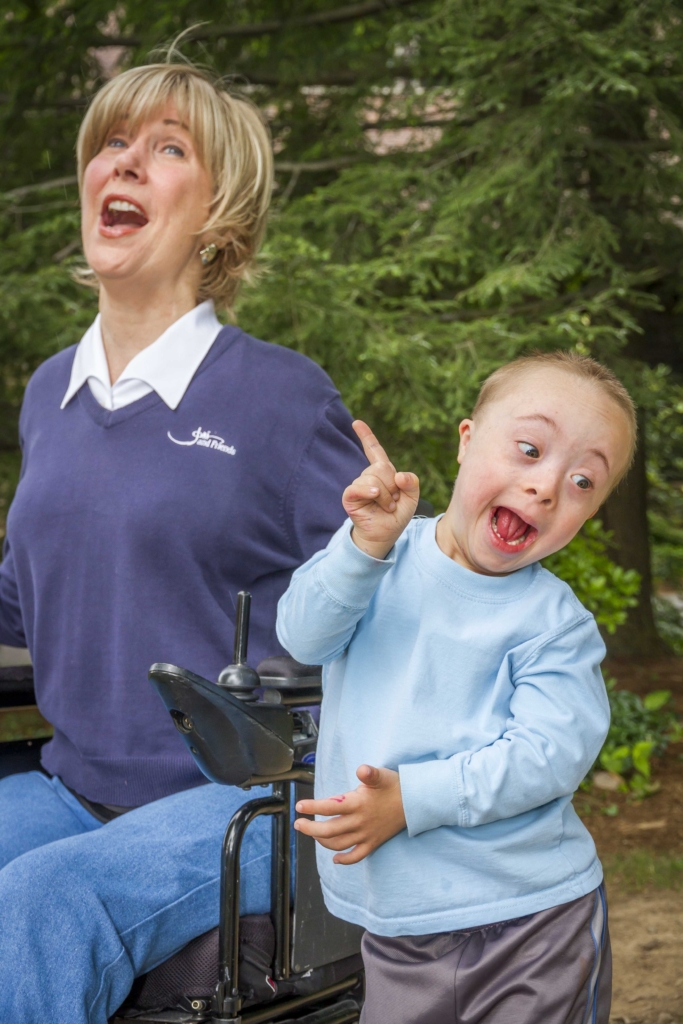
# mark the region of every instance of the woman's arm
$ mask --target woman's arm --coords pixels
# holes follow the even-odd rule
[[[10,646],[23,648],[27,646],[21,612],[17,583],[14,568],[14,562],[9,543],[6,539],[4,546],[3,559],[0,565],[0,643]]]

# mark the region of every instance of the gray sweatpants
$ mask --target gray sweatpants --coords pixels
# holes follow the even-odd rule
[[[360,1024],[608,1024],[611,996],[612,965],[604,887],[574,901],[522,918],[456,932],[393,938],[364,933],[362,951],[366,974],[366,998]]]

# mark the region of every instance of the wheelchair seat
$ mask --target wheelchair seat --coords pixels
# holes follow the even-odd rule
[[[219,929],[217,927],[199,936],[173,956],[136,980],[127,1001],[134,1009],[131,1013],[139,1018],[140,1012],[168,1009],[183,1011],[200,1011],[209,1009],[218,981],[219,943]],[[272,999],[277,994],[278,986],[271,976],[275,945],[275,934],[270,915],[245,915],[240,918],[240,989],[246,1006]]]

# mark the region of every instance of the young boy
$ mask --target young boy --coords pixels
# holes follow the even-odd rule
[[[436,520],[413,519],[420,487],[414,474],[396,471],[367,425],[354,424],[371,465],[343,493],[349,521],[325,548],[297,571],[279,606],[278,634],[287,651],[304,663],[323,663],[325,687],[316,775],[316,798],[296,805],[299,812],[328,820],[297,819],[294,827],[318,839],[318,863],[327,907],[337,916],[367,928],[362,944],[367,978],[362,1024],[607,1024],[610,1004],[611,965],[602,872],[591,837],[572,808],[572,795],[601,749],[609,724],[608,703],[599,667],[605,650],[594,620],[565,584],[541,567],[539,560],[565,546],[596,511],[631,463],[636,431],[633,403],[615,375],[589,358],[558,353],[521,358],[495,372],[484,384],[471,418],[460,423],[459,473],[447,512]]]

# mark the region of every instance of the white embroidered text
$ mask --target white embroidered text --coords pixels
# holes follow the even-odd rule
[[[168,438],[176,444],[183,446],[191,446],[195,445],[217,450],[230,455],[235,455],[236,451],[235,447],[231,445],[226,445],[224,439],[200,427],[192,432],[192,440],[186,441],[180,441],[174,438],[169,431],[167,434]]]

